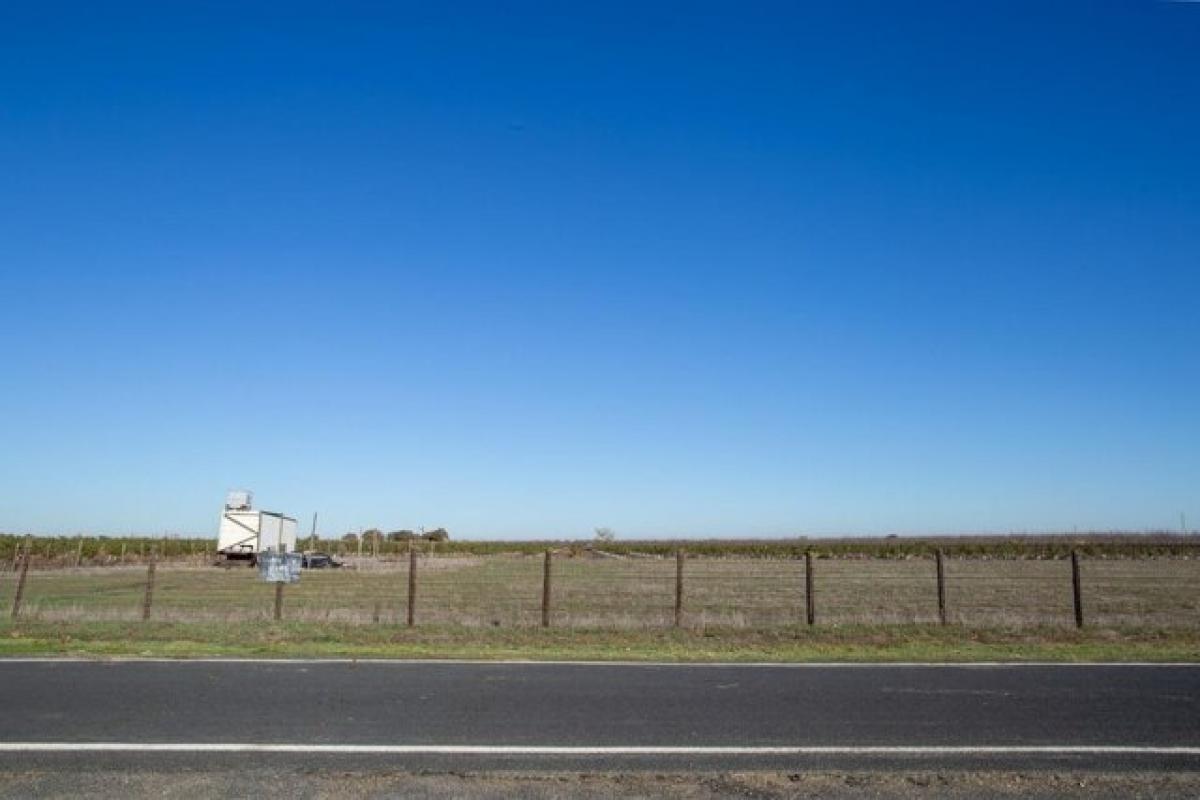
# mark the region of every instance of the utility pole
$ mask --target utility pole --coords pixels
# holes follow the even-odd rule
[[[315,550],[316,546],[316,536],[317,516],[317,512],[314,512],[312,520],[312,525],[310,535],[310,543],[309,550]]]

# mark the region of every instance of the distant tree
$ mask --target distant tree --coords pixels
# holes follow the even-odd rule
[[[450,537],[449,532],[444,528],[437,528],[427,532],[421,537],[428,541],[441,542],[449,541]]]
[[[616,537],[616,533],[611,528],[605,527],[598,527],[594,529],[594,537],[596,542],[604,544],[610,543],[614,541]]]
[[[365,544],[383,540],[383,532],[376,528],[372,528],[365,531],[362,535]]]
[[[357,533],[350,532],[343,535],[341,540],[348,543],[357,543],[359,537]]]
[[[405,529],[389,532],[386,537],[388,541],[403,541],[415,539],[417,536],[413,531]]]

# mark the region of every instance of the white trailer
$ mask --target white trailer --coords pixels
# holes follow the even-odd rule
[[[269,549],[278,552],[292,552],[296,550],[297,536],[297,524],[295,519],[279,513],[251,509],[251,496],[249,492],[230,492],[220,520],[218,536],[218,553],[227,560],[248,560],[256,563],[258,554]]]

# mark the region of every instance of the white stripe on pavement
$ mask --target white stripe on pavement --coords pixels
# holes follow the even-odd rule
[[[996,755],[1161,755],[1200,756],[1200,746],[1134,746],[1112,745],[1011,746],[1006,745],[956,746],[546,746],[498,745],[402,745],[243,743],[27,742],[0,742],[0,753],[51,753],[122,752],[145,753],[270,753],[370,755],[443,755],[621,756],[656,755],[712,756],[744,756],[909,755],[913,756]]]

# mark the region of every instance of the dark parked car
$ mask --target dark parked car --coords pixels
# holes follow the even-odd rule
[[[337,561],[330,555],[323,553],[311,553],[303,555],[302,567],[308,569],[331,568],[338,568],[342,566],[341,562]]]

